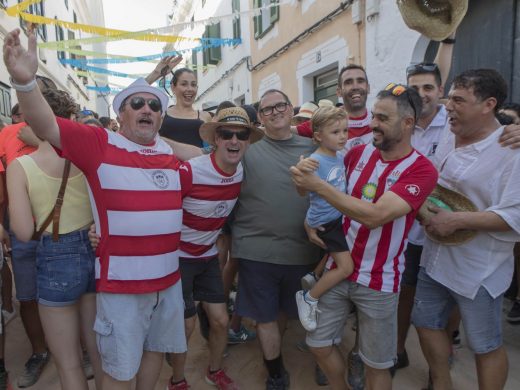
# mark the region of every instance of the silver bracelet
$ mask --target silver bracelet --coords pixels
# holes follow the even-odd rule
[[[23,85],[19,84],[17,84],[10,76],[10,83],[13,88],[17,91],[22,92],[29,92],[33,90],[37,85],[36,78],[32,79],[29,83]]]

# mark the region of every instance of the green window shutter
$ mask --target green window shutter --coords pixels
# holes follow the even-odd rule
[[[240,20],[240,16],[238,17],[233,19],[233,38],[236,39],[240,38],[241,34]],[[235,12],[240,12],[240,4],[239,0],[232,0],[232,11]]]
[[[209,50],[210,49],[207,48],[203,49],[203,64],[204,66],[208,65],[209,61]],[[206,28],[202,38],[208,38],[208,26],[206,26]]]
[[[278,21],[279,19],[279,6],[275,6],[270,8],[270,23],[271,25]],[[271,4],[276,4],[280,1],[276,0],[270,0]]]
[[[193,50],[192,51],[192,63],[195,69],[197,68],[197,51]]]
[[[262,31],[261,18],[261,14],[253,17],[254,27],[254,36],[256,40],[260,35]],[[256,9],[260,7],[261,5],[261,0],[254,0],[253,3],[253,7]]]
[[[215,47],[210,47],[209,50],[209,64],[217,65],[221,60],[222,58],[221,48],[220,45]],[[221,38],[220,31],[220,23],[219,23],[212,25],[208,26],[209,28],[209,37],[212,38]]]

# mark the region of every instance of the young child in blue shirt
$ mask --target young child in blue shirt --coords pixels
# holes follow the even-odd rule
[[[337,267],[324,273],[312,288],[308,291],[301,290],[296,293],[296,298],[300,320],[306,331],[312,331],[316,329],[318,300],[328,290],[349,276],[353,270],[353,263],[345,237],[342,224],[342,214],[327,202],[312,191],[309,195],[310,199],[310,205],[306,217],[306,223],[313,228],[319,228],[317,234],[323,240]],[[347,114],[344,109],[333,107],[322,107],[315,112],[311,120],[314,141],[320,145],[310,157],[320,163],[316,173],[319,177],[335,187],[342,192],[346,191],[345,169],[343,161],[343,152],[347,137]],[[306,192],[298,190],[302,196]]]

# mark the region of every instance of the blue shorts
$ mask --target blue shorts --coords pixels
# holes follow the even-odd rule
[[[32,301],[36,300],[37,296],[36,267],[36,249],[38,245],[38,241],[23,242],[17,239],[13,232],[9,232],[10,236],[12,251],[12,267],[15,284],[16,294],[17,301]]]
[[[37,289],[38,303],[47,306],[59,307],[73,304],[78,301],[83,294],[95,292],[94,255],[87,235],[88,229],[60,235],[58,241],[54,242],[51,235],[43,235],[37,247]]]
[[[452,310],[455,305],[459,306],[463,326],[469,346],[476,354],[484,354],[497,349],[502,345],[502,327],[501,323],[503,295],[493,299],[484,287],[480,287],[474,299],[461,296],[445,286],[437,282],[427,275],[422,266],[418,276],[418,281],[412,315],[412,322],[416,327],[436,330],[445,329]]]
[[[284,265],[241,259],[239,259],[239,274],[237,298],[237,312],[240,316],[249,317],[260,323],[265,323],[272,322],[277,320],[280,312],[284,312],[288,318],[297,318],[298,314],[295,297],[296,292],[301,290],[301,279],[305,274],[313,269],[315,265]]]

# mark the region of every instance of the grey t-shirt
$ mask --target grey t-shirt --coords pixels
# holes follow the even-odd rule
[[[289,174],[289,166],[297,164],[301,155],[307,156],[317,148],[310,139],[294,135],[288,140],[274,140],[266,136],[261,140],[250,146],[243,159],[244,177],[234,216],[233,226],[232,255],[237,258],[277,264],[294,265],[303,265],[315,263],[319,260],[319,248],[310,243],[303,227],[305,216],[309,205],[308,197],[299,196]]]

